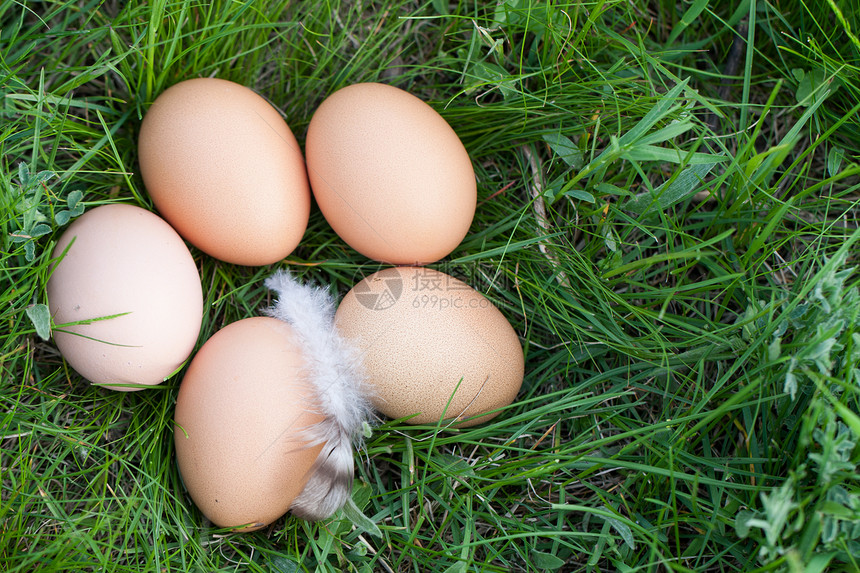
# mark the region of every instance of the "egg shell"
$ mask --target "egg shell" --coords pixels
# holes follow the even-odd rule
[[[53,258],[63,257],[53,265],[47,285],[48,301],[54,324],[53,338],[62,355],[77,372],[95,384],[107,385],[116,390],[138,390],[124,385],[154,385],[160,383],[179,368],[191,353],[197,340],[202,320],[203,304],[200,278],[191,254],[179,235],[160,217],[142,208],[125,204],[111,204],[92,209],[75,220],[62,235],[53,252]],[[81,321],[93,321],[88,323],[67,325]]]
[[[307,446],[301,432],[322,419],[305,372],[306,364],[299,341],[291,326],[275,318],[253,317],[231,323],[212,336],[195,355],[184,377],[177,398],[175,414],[175,442],[177,463],[186,488],[199,509],[218,526],[250,531],[270,523],[284,514],[306,483],[321,446]]]
[[[157,97],[144,117],[139,134],[139,164],[145,186],[159,212],[191,243],[213,257],[231,263],[253,266],[271,264],[284,258],[296,248],[306,229],[310,210],[310,194],[304,160],[295,137],[278,111],[256,92],[236,83],[218,78],[197,78],[175,84]]]
[[[475,174],[467,151],[450,125],[430,106],[410,93],[392,86],[376,83],[362,83],[345,87],[328,96],[314,113],[308,129],[305,146],[309,178],[314,196],[325,218],[338,235],[355,250],[371,259],[394,264],[427,264],[445,257],[459,245],[467,233],[475,213],[477,194]]]
[[[376,272],[356,284],[343,298],[336,312],[335,324],[341,334],[361,351],[374,406],[388,417],[397,418],[418,414],[407,421],[413,424],[432,424],[442,419],[462,420],[457,425],[464,427],[487,421],[499,413],[492,411],[510,404],[515,398],[522,384],[524,373],[524,356],[517,334],[502,313],[485,297],[461,281],[436,270],[417,267],[397,267]]]

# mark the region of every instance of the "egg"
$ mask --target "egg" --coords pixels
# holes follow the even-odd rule
[[[445,257],[461,243],[468,231],[475,213],[477,195],[475,174],[467,152],[454,130],[432,107],[410,93],[392,86],[376,83],[361,83],[345,87],[328,96],[315,111],[308,128],[305,147],[309,179],[314,197],[327,222],[347,244],[363,255],[382,262],[404,265],[428,264]]]
[[[281,114],[262,97],[250,89],[230,81],[214,78],[196,78],[177,83],[158,96],[145,115],[139,133],[139,165],[144,184],[158,211],[189,242],[211,256],[230,263],[253,266],[267,265],[283,259],[296,248],[307,227],[310,209],[310,193],[304,161],[297,141]]]
[[[205,342],[190,364],[180,386],[175,409],[175,443],[177,464],[184,484],[198,508],[216,525],[246,531],[260,528],[282,516],[305,485],[321,447],[307,445],[302,432],[323,419],[316,405],[301,344],[291,325],[272,317],[252,317],[228,324]]]
[[[411,417],[407,422],[413,424],[433,424],[441,420],[452,421],[461,428],[489,420],[515,399],[524,378],[524,355],[518,336],[504,315],[485,297],[460,280],[433,269],[418,267],[395,267],[376,272],[356,284],[343,298],[335,314],[335,324],[341,335],[361,352],[373,404],[379,411],[391,418]]]
[[[127,204],[110,204],[95,208],[76,219],[61,236],[52,254],[55,259],[47,285],[49,306],[54,324],[53,338],[62,355],[75,370],[91,382],[120,390],[138,390],[139,386],[159,384],[178,369],[186,360],[195,346],[201,325],[203,308],[202,290],[198,272],[191,254],[179,235],[161,218],[147,210]]]

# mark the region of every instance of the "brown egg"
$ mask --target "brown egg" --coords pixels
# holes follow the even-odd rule
[[[153,103],[144,117],[139,136],[139,164],[145,186],[159,212],[191,243],[213,257],[232,263],[255,266],[273,263],[282,259],[295,249],[306,230],[310,207],[310,195],[304,161],[295,137],[278,111],[263,98],[248,88],[229,81],[212,78],[199,78],[181,82],[164,91]]]
[[[49,305],[55,326],[53,337],[60,352],[74,369],[93,383],[105,385],[117,390],[140,390],[130,385],[157,385],[181,366],[193,350],[201,327],[203,303],[201,283],[193,258],[179,235],[160,217],[142,208],[124,204],[99,206],[76,219],[62,235],[53,253],[53,257],[63,257],[53,267],[47,286]]]
[[[363,83],[342,88],[323,101],[312,117],[306,138],[306,153],[309,177],[314,196],[324,216],[334,230],[346,243],[367,257],[392,264],[427,264],[443,258],[456,248],[467,234],[476,209],[476,179],[469,156],[455,132],[435,110],[418,98],[396,87],[375,83]]]
[[[289,324],[271,317],[254,317],[231,323],[212,336],[195,355],[181,384],[175,411],[175,441],[177,461],[184,484],[199,509],[216,525],[249,531],[270,523],[285,513],[310,477],[309,473],[321,447],[310,447],[303,441],[302,431],[323,419],[314,401],[312,387],[306,377],[306,364],[298,338]]]
[[[362,352],[373,404],[380,411],[393,419],[418,414],[407,422],[415,424],[431,424],[443,419],[466,420],[458,424],[461,428],[483,422],[498,414],[492,411],[510,404],[515,398],[522,384],[524,373],[524,355],[517,335],[502,313],[486,298],[464,283],[444,273],[422,267],[398,267],[383,270],[366,277],[347,293],[336,312],[335,323],[341,334]]]

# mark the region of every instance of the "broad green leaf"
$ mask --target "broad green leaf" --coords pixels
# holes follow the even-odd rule
[[[372,495],[372,487],[366,483],[359,483],[361,484],[353,488],[352,496],[353,500],[358,508],[363,511],[369,502]]]
[[[69,210],[62,210],[55,213],[55,220],[58,226],[62,226],[66,225],[72,216],[72,212]]]
[[[494,18],[495,23],[504,26],[515,25],[520,21],[521,15],[519,11],[521,8],[522,0],[505,0],[498,2],[495,9]]]
[[[576,145],[568,138],[558,133],[543,134],[544,140],[556,155],[569,166],[575,169],[581,169],[584,162],[582,154]]]
[[[854,518],[855,514],[847,507],[839,503],[832,501],[824,500],[815,510],[828,515],[841,519],[845,519],[849,520]]]
[[[605,226],[603,229],[604,243],[608,250],[614,254],[617,250],[617,236],[611,227]]]
[[[448,453],[441,453],[436,455],[432,458],[434,462],[438,467],[441,472],[447,475],[456,476],[474,477],[474,470],[470,464],[461,458]]]
[[[791,128],[786,134],[780,142],[791,142],[793,144],[800,136],[802,131],[809,120],[817,110],[824,102],[833,90],[830,88],[824,88],[824,90],[820,97],[816,97],[813,104],[808,107],[800,118],[793,124]]]
[[[796,376],[790,368],[786,373],[786,374],[783,386],[783,392],[789,394],[792,401],[795,399],[798,389],[798,382]]]
[[[768,360],[772,362],[776,362],[781,355],[781,341],[779,337],[776,337],[768,346]]]
[[[831,363],[830,354],[836,342],[836,338],[827,338],[829,339],[822,340],[812,346],[807,347],[807,352],[805,358],[821,363],[827,366],[828,370]]]
[[[635,543],[632,531],[628,525],[617,519],[607,516],[597,514],[598,517],[607,521],[610,525],[621,537],[624,542],[631,550],[635,550]]]
[[[822,553],[815,553],[806,564],[804,571],[806,573],[822,573],[828,570],[829,565],[833,558],[838,554],[835,550],[830,552]]]
[[[629,191],[621,188],[609,183],[598,183],[594,186],[594,190],[600,193],[605,194],[612,195],[629,196],[633,194]]]
[[[850,493],[843,487],[839,485],[835,485],[827,491],[827,502],[845,506],[851,506],[854,493]]]
[[[566,185],[568,174],[564,174],[557,177],[553,180],[545,185],[542,195],[549,205],[553,203],[564,195],[561,191]]]
[[[32,209],[36,206],[36,202],[33,197],[25,196],[18,201],[15,205],[15,209],[18,214],[26,213]]]
[[[57,175],[54,172],[49,170],[44,170],[39,172],[34,176],[31,177],[29,184],[31,186],[41,185]]]
[[[368,533],[376,537],[382,537],[381,531],[374,521],[365,515],[356,504],[351,497],[348,497],[342,509],[343,514],[355,527],[363,532]]]
[[[296,573],[300,568],[300,564],[292,559],[283,556],[277,555],[269,559],[268,566],[269,570],[273,573]]]
[[[663,210],[691,196],[699,187],[704,179],[716,164],[705,164],[691,165],[675,177],[655,189],[653,194],[646,192],[637,195],[625,203],[624,208],[640,215],[644,214],[652,209]]]
[[[827,164],[827,168],[828,174],[832,177],[837,175],[841,167],[845,151],[840,147],[832,147],[828,153]]]
[[[45,224],[39,224],[35,225],[28,234],[32,237],[35,238],[43,236],[51,232],[51,227]]]
[[[575,190],[569,190],[563,194],[589,203],[595,203],[595,199],[593,195],[583,190]]]
[[[471,93],[478,89],[486,89],[487,86],[493,86],[498,87],[504,98],[507,99],[516,93],[515,84],[515,80],[510,79],[511,75],[498,65],[488,62],[474,62],[469,69],[469,74],[471,78],[470,86],[466,89],[467,93]]]
[[[821,518],[821,541],[825,544],[831,544],[837,536],[839,532],[839,520],[838,520],[826,515]]]
[[[84,211],[84,206],[80,201],[82,194],[80,191],[73,191],[69,196],[67,200],[68,208],[55,213],[55,220],[58,225],[61,226],[65,225],[72,218],[81,215]]]
[[[726,156],[703,153],[690,153],[682,150],[655,146],[653,145],[641,145],[639,143],[622,152],[622,158],[632,161],[654,161],[693,165],[697,165],[706,164],[711,165],[727,160]]]
[[[825,82],[825,72],[819,68],[805,73],[798,83],[798,87],[795,95],[797,102],[803,105],[811,105],[815,100],[812,96]],[[823,96],[820,93],[815,95],[816,99]]]
[[[29,185],[30,180],[30,176],[29,165],[25,162],[21,161],[23,162],[19,163],[18,170],[19,180],[22,187],[26,189]]]
[[[735,520],[735,531],[740,538],[746,538],[749,534],[751,527],[751,523],[757,518],[757,514],[755,512],[747,510],[742,510],[737,513]]]
[[[49,340],[51,335],[51,320],[50,311],[47,305],[43,304],[34,304],[25,310],[26,314],[35,328],[37,335],[43,340]]]
[[[564,566],[566,562],[553,554],[535,550],[531,550],[530,555],[531,556],[533,565],[538,569],[547,570],[557,570]]]
[[[82,191],[78,190],[74,190],[69,193],[67,199],[67,205],[70,210],[76,209],[83,196]]]

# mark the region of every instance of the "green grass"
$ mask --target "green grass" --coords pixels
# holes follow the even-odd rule
[[[860,251],[860,16],[850,0],[801,0],[794,2],[626,0],[479,3],[298,2],[0,3],[0,262],[0,569],[7,571],[746,571],[855,571],[860,561],[860,316],[857,264]],[[342,515],[316,525],[287,516],[261,532],[231,536],[208,525],[185,493],[174,462],[172,412],[181,373],[159,388],[125,395],[90,386],[65,364],[47,335],[45,288],[53,245],[70,215],[116,200],[153,208],[137,171],[136,138],[142,116],[155,96],[178,80],[213,75],[251,86],[282,110],[300,143],[318,102],[338,87],[361,81],[384,81],[407,89],[431,103],[462,137],[478,176],[479,208],[469,236],[438,268],[462,277],[497,303],[520,335],[526,355],[526,379],[517,401],[491,422],[474,428],[441,431],[382,420],[357,456],[356,502],[379,529],[380,537],[355,526]],[[279,266],[251,269],[219,263],[194,250],[207,302],[200,344],[225,324],[257,313],[269,300],[261,281],[281,265],[340,294],[378,267],[344,246],[315,209],[302,245]]]

